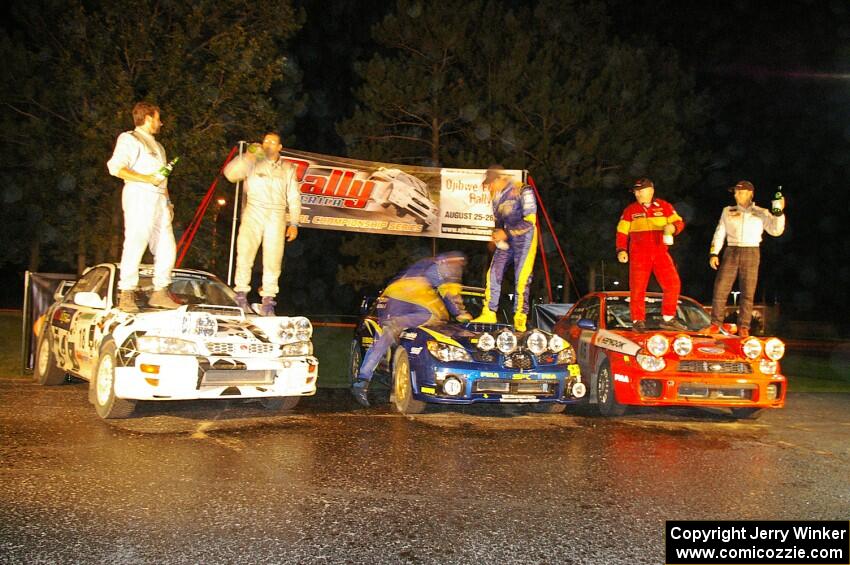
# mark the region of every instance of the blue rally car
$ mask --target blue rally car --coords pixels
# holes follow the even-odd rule
[[[559,336],[536,329],[517,333],[507,324],[486,324],[442,322],[437,324],[406,329],[401,335],[397,345],[377,367],[376,377],[389,386],[391,403],[398,412],[405,414],[422,413],[427,403],[454,404],[490,403],[533,403],[539,412],[562,413],[567,404],[576,403],[585,395],[586,391],[574,350],[568,342]],[[380,299],[364,298],[361,308],[361,316],[351,346],[349,378],[354,379],[366,351],[381,333],[376,314]],[[480,310],[484,292],[481,288],[463,287],[461,294],[470,311]]]

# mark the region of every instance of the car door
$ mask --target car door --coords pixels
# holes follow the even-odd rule
[[[54,312],[51,322],[54,331],[56,355],[60,365],[69,372],[89,379],[97,361],[97,352],[99,344],[96,339],[96,324],[103,316],[108,309],[111,270],[106,267],[95,267],[84,274],[67,293],[62,302]],[[100,298],[101,305],[84,305],[79,302],[89,302],[83,299],[85,293],[90,300],[95,295]]]

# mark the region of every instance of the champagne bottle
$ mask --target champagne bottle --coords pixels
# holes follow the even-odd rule
[[[780,185],[774,195],[771,205],[771,211],[774,216],[780,216],[783,214],[783,210],[781,207],[781,202],[783,198],[782,190],[782,186]]]
[[[264,152],[261,144],[257,143],[252,143],[247,147],[247,152],[252,154],[256,159],[258,161],[265,159],[265,152]]]
[[[174,167],[180,159],[179,156],[173,159],[166,164],[158,170],[156,174],[162,181],[168,178],[172,172]]]

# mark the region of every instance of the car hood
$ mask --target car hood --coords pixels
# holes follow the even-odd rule
[[[594,337],[594,346],[634,356],[641,350],[645,348],[647,340],[654,335],[661,335],[667,338],[671,345],[670,349],[665,357],[679,358],[672,349],[672,343],[683,332],[667,331],[656,331],[650,330],[644,333],[639,333],[627,330],[599,330]],[[719,360],[733,360],[742,358],[741,338],[736,336],[712,336],[696,333],[688,333],[693,342],[692,353],[685,358],[709,358]]]

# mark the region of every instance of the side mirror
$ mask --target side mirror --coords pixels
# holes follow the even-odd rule
[[[106,300],[102,298],[95,292],[77,292],[74,297],[74,303],[80,306],[98,309],[104,309],[106,306]]]
[[[594,331],[598,329],[597,323],[593,320],[587,318],[583,318],[578,320],[577,325],[581,329]]]
[[[64,280],[60,282],[53,295],[54,300],[58,302],[63,300],[65,295],[68,291],[77,282],[72,280]]]

